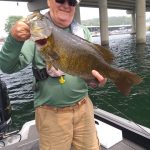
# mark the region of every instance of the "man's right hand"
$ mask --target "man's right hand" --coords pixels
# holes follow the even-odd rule
[[[31,34],[30,33],[30,28],[29,27],[25,22],[21,21],[17,21],[12,27],[10,31],[11,35],[17,40],[20,41],[24,41],[30,38]]]

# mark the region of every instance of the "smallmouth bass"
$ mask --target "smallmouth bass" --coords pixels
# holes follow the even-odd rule
[[[51,22],[49,20],[47,17],[39,13],[37,13],[36,18],[33,19],[32,20],[30,16],[29,22],[31,34],[31,39],[35,41],[37,44],[39,48],[40,46],[39,50],[41,54],[44,58],[46,62],[46,64],[50,66],[52,65],[56,68],[58,68],[64,72],[69,74],[72,75],[78,76],[82,78],[86,81],[89,81],[94,79],[94,77],[91,73],[92,70],[96,70],[105,77],[111,80],[124,95],[128,95],[130,93],[132,85],[137,85],[141,83],[142,82],[142,78],[135,73],[125,70],[118,68],[113,67],[110,65],[112,62],[114,58],[113,54],[110,51],[103,47],[97,44],[92,43],[77,36],[67,32],[60,28],[56,26]]]

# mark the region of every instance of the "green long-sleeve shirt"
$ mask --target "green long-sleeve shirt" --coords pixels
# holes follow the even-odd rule
[[[78,77],[65,74],[64,79],[65,77],[65,81],[64,85],[59,83],[59,78],[53,78],[49,76],[47,79],[39,81],[35,83],[38,88],[34,93],[34,100],[35,98],[34,105],[36,107],[42,105],[47,104],[58,107],[62,107],[70,105],[72,105],[84,97],[88,94],[88,88],[86,84],[82,79]],[[28,40],[24,42],[20,42],[16,40],[9,34],[0,52],[0,67],[3,72],[10,74],[18,71],[24,68],[34,61],[34,66],[35,64],[37,68],[41,69],[46,67],[46,66],[43,59],[36,49],[36,44],[32,41]],[[83,28],[84,33],[87,40],[89,40],[90,36],[88,30],[85,28]]]

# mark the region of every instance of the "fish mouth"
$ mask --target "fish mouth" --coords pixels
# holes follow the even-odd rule
[[[42,45],[41,46],[46,44],[47,43],[47,39],[45,37],[44,39],[40,39],[35,41],[38,45]]]

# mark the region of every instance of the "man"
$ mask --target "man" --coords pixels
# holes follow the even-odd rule
[[[33,73],[35,77],[35,99],[34,103],[35,109],[35,116],[37,129],[39,133],[40,143],[40,150],[70,150],[72,144],[75,150],[99,150],[99,143],[97,138],[95,124],[94,119],[93,106],[88,96],[88,88],[86,83],[81,79],[77,77],[69,75],[65,73],[64,77],[65,79],[65,83],[61,84],[59,74],[63,73],[59,70],[55,70],[52,66],[51,70],[46,70],[47,67],[43,59],[36,49],[36,45],[33,41],[29,40],[30,36],[30,29],[28,25],[24,22],[18,21],[12,28],[0,53],[0,64],[2,71],[8,73],[12,73],[20,70],[25,67],[32,62],[33,66]],[[85,39],[90,40],[90,35],[86,28],[78,24],[73,20],[75,12],[76,0],[47,0],[48,6],[50,11],[46,14],[50,21],[54,23],[57,26],[64,29],[67,32],[71,32],[80,36],[84,36]],[[106,81],[95,69],[91,72],[99,82],[100,86],[104,85]]]

